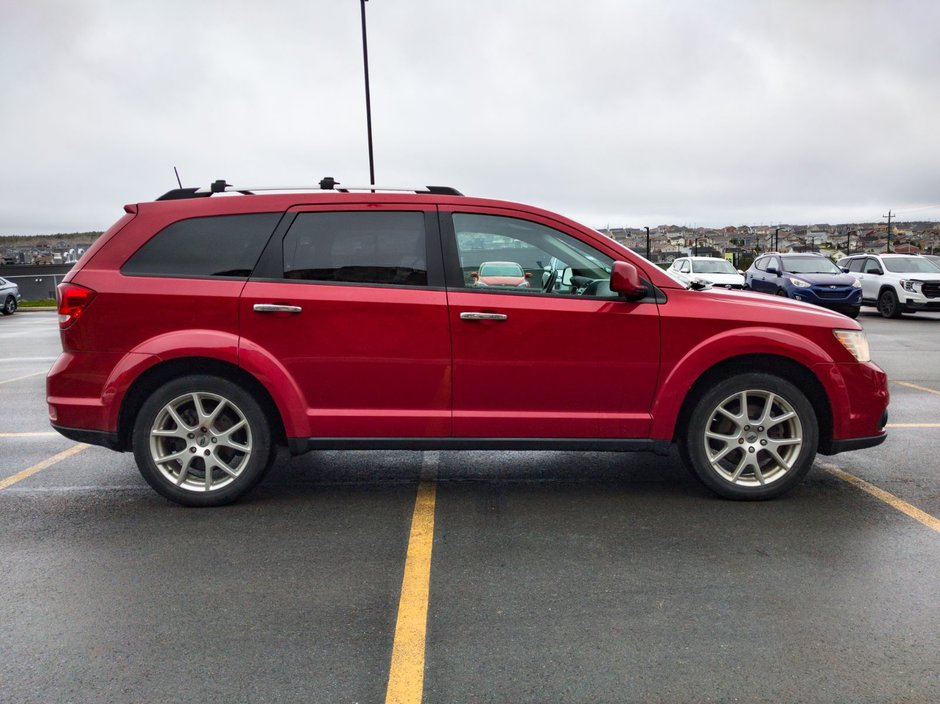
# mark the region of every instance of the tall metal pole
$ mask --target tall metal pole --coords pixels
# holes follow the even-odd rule
[[[891,253],[891,220],[894,215],[890,209],[888,214],[881,216],[887,218],[888,221],[887,226],[887,253]]]
[[[651,261],[650,254],[651,256],[650,243],[650,228],[645,226],[646,234],[646,258]]]
[[[361,8],[362,37],[364,69],[366,110],[368,139],[369,166],[370,184],[375,184],[375,179],[372,130],[369,73],[365,3],[368,0],[360,0]]]
[[[774,241],[774,251],[779,251],[779,232],[780,228],[775,228]]]

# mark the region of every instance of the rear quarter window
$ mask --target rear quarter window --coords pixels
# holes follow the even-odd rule
[[[280,213],[259,213],[193,218],[179,221],[168,226],[156,234],[131,256],[121,269],[122,274],[176,277],[248,278],[282,214]]]

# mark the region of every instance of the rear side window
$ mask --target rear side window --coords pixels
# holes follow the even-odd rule
[[[420,212],[305,212],[298,215],[283,241],[284,278],[297,280],[414,286],[428,286],[427,247],[424,214]]]
[[[261,213],[195,218],[179,221],[168,226],[156,234],[125,263],[121,270],[126,275],[177,276],[182,277],[225,277],[248,278],[282,213]]]

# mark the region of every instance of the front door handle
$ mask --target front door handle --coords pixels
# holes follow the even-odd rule
[[[252,309],[256,312],[263,313],[290,313],[294,314],[302,312],[302,307],[293,305],[275,304],[254,304]]]
[[[504,314],[479,312],[462,312],[459,316],[461,320],[472,320],[470,321],[479,320],[502,321],[508,320],[508,316]]]

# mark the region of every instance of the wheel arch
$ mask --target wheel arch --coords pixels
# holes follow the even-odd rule
[[[690,387],[679,410],[674,428],[673,441],[677,440],[684,435],[695,404],[709,388],[713,387],[720,380],[742,373],[756,372],[770,374],[784,379],[794,384],[804,393],[815,411],[819,427],[819,446],[821,450],[827,449],[831,443],[833,435],[833,420],[832,409],[824,385],[810,368],[789,357],[772,354],[747,354],[726,359],[713,365],[702,373]]]
[[[207,357],[183,357],[160,362],[150,367],[138,376],[124,395],[118,417],[118,436],[120,449],[127,451],[132,449],[133,428],[136,417],[145,401],[154,391],[167,382],[173,379],[196,374],[205,374],[220,377],[239,385],[254,396],[268,417],[277,444],[286,444],[286,434],[282,417],[277,406],[268,390],[257,379],[233,363]]]

